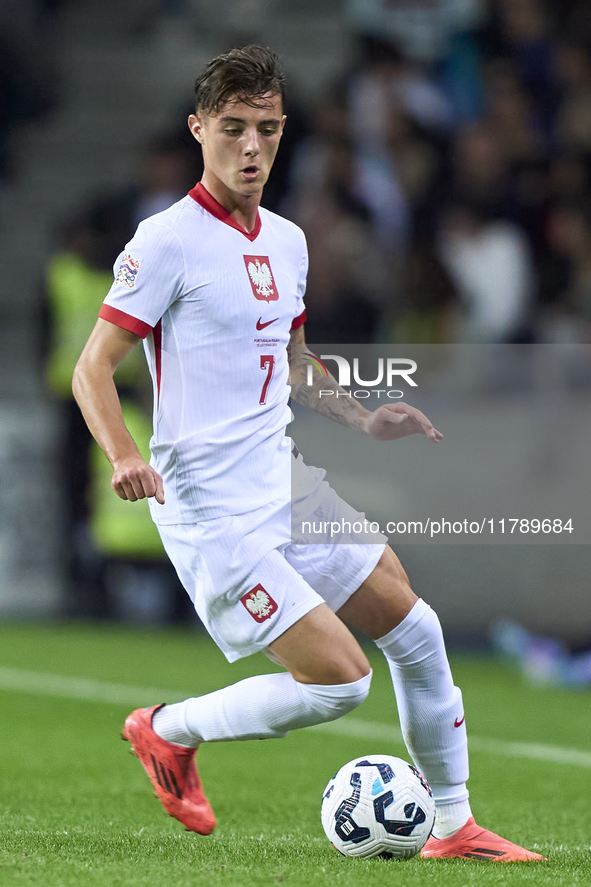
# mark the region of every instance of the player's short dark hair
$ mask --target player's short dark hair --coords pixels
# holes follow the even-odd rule
[[[195,83],[196,107],[197,113],[216,114],[220,106],[233,97],[251,106],[258,104],[263,96],[269,94],[281,96],[282,102],[285,102],[285,76],[278,56],[268,48],[253,44],[245,47],[232,49],[217,56],[207,65]]]

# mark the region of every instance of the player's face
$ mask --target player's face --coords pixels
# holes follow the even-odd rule
[[[202,145],[204,165],[204,184],[217,191],[221,187],[235,194],[246,196],[255,195],[261,191],[268,178],[277,152],[285,121],[282,111],[282,101],[279,95],[267,94],[253,107],[237,100],[231,100],[220,107],[216,115],[189,116],[189,126],[194,136]]]

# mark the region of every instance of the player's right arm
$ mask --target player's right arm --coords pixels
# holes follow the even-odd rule
[[[112,487],[120,498],[134,501],[147,497],[154,497],[159,504],[164,504],[163,479],[142,457],[124,422],[118,395],[113,377],[118,366],[140,341],[140,337],[105,320],[99,318],[76,366],[73,378],[73,393],[91,433],[109,460],[113,469]]]

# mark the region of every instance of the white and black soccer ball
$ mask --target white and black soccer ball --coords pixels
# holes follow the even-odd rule
[[[322,798],[321,819],[325,833],[337,850],[346,856],[363,857],[385,856],[402,859],[414,856],[422,849],[432,831],[435,819],[435,803],[427,782],[417,769],[402,759],[386,755],[372,755],[358,758],[344,765],[328,783]]]

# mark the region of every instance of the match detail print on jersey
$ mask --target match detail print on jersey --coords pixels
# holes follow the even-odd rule
[[[270,264],[268,256],[258,256],[244,255],[244,261],[251,285],[253,293],[256,299],[268,302],[273,301],[277,301],[279,297]]]
[[[278,608],[276,603],[260,583],[240,598],[241,602],[256,622],[261,623],[270,618],[276,612]]]

